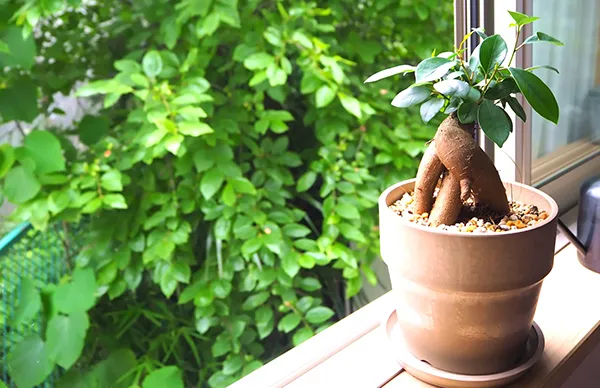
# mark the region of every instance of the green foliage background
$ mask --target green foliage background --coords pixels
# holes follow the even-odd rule
[[[68,271],[58,285],[42,285],[27,281],[21,308],[15,326],[42,314],[42,330],[13,348],[8,356],[12,379],[21,387],[38,385],[56,368],[64,374],[62,386],[225,387],[349,313],[345,300],[359,294],[364,279],[374,284],[378,280],[370,267],[378,252],[376,201],[381,190],[391,183],[414,176],[425,142],[432,137],[436,124],[423,125],[416,110],[398,110],[389,105],[394,93],[411,83],[399,76],[365,86],[367,76],[398,63],[418,63],[418,59],[452,47],[452,2],[428,0],[372,1],[160,0],[128,1],[29,0],[4,2],[1,8],[1,67],[0,114],[4,121],[32,122],[36,116],[62,113],[49,108],[53,92],[69,92],[80,81],[87,83],[76,92],[103,105],[100,114],[87,116],[67,130],[39,124],[20,147],[0,146],[1,195],[18,206],[14,219],[27,220],[40,230],[57,224],[67,228],[87,220],[83,249],[69,257]]]

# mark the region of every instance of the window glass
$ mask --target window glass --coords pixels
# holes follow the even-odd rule
[[[560,75],[548,69],[536,69],[536,74],[549,85],[556,97],[560,108],[560,118],[558,126],[531,112],[533,177],[534,180],[548,174],[551,169],[555,172],[567,164],[575,162],[598,148],[600,135],[600,0],[577,0],[573,1],[555,0],[533,0],[533,14],[541,19],[533,23],[533,31],[545,32],[564,42],[564,46],[542,43],[532,44],[532,65],[550,65],[560,70]]]

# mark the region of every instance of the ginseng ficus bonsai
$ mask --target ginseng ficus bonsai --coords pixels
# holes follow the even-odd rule
[[[549,66],[539,66],[523,69],[511,67],[515,54],[526,45],[544,43],[563,45],[559,40],[542,32],[537,32],[525,39],[521,36],[524,26],[540,18],[509,11],[514,21],[509,27],[515,27],[516,34],[515,45],[510,52],[505,41],[499,34],[487,36],[483,29],[475,29],[466,35],[454,52],[443,52],[425,59],[416,66],[402,65],[383,70],[369,77],[365,82],[372,82],[398,74],[414,73],[415,83],[398,94],[392,101],[393,106],[404,108],[420,104],[420,113],[423,121],[427,123],[440,112],[448,115],[439,126],[420,163],[416,178],[414,197],[414,211],[418,214],[429,213],[429,224],[433,226],[453,224],[459,215],[463,203],[470,198],[477,203],[503,215],[509,212],[509,206],[506,191],[494,164],[473,138],[477,123],[488,138],[501,148],[513,130],[512,122],[505,110],[508,106],[521,120],[526,121],[526,113],[515,95],[521,94],[539,115],[554,123],[558,123],[559,107],[551,90],[533,71],[542,68],[557,72],[556,68]],[[465,59],[466,43],[476,33],[482,40],[469,57]],[[434,199],[434,192],[439,183],[439,192]]]

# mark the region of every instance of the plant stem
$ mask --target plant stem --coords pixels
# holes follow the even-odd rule
[[[515,54],[518,50],[518,49],[522,47],[524,45],[517,46],[518,44],[519,37],[521,28],[522,27],[518,26],[516,35],[514,48],[508,63],[507,66],[508,67],[511,65],[512,61],[514,58]]]

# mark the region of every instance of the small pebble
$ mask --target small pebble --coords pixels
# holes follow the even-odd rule
[[[509,214],[503,215],[499,215],[484,207],[477,205],[475,205],[471,199],[464,203],[458,221],[453,225],[442,225],[436,226],[439,230],[469,233],[486,233],[491,232],[498,233],[532,227],[549,217],[547,212],[539,209],[537,206],[515,201],[509,203],[510,210]],[[417,214],[413,211],[414,202],[413,193],[405,193],[401,198],[390,206],[394,212],[412,222],[425,226],[429,226],[429,213]],[[437,196],[438,188],[433,195]]]

